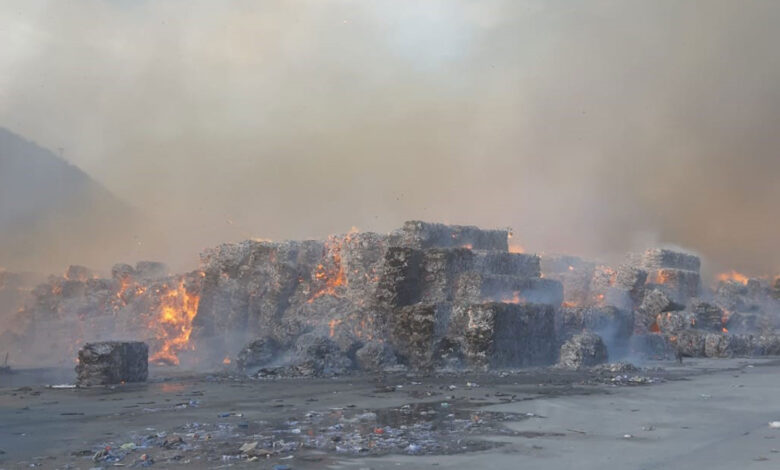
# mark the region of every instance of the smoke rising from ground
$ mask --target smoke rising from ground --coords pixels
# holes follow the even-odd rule
[[[780,6],[772,2],[709,1],[443,1],[225,2],[96,0],[76,2],[17,1],[0,4],[0,124],[50,149],[62,148],[63,155],[149,218],[138,229],[137,257],[163,259],[177,268],[192,268],[202,247],[253,237],[276,239],[318,237],[356,227],[386,232],[410,218],[515,228],[515,237],[532,251],[564,252],[609,258],[657,243],[675,243],[703,254],[712,269],[731,267],[758,275],[780,270],[780,219],[773,217],[780,194],[780,135],[775,128],[780,116],[780,60],[775,50],[780,38]],[[126,255],[107,251],[103,269]],[[79,263],[79,247],[74,245],[70,262]],[[28,264],[41,264],[32,251]]]

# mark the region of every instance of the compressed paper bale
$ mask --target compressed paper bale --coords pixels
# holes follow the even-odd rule
[[[485,368],[520,367],[554,363],[555,353],[554,309],[548,305],[526,304],[526,305],[490,302],[488,303],[461,305],[456,307],[453,314],[450,337],[462,343],[462,352],[467,363],[472,366]]]
[[[700,329],[715,331],[720,332],[723,327],[724,311],[719,307],[709,302],[698,299],[693,299],[689,304],[689,309],[694,316],[695,320],[695,326]]]
[[[629,341],[634,329],[634,315],[632,311],[619,309],[613,306],[603,307],[565,307],[560,310],[561,316],[560,335],[562,340],[566,340],[586,329],[600,334],[604,340],[612,346],[614,354],[623,353],[628,349]]]
[[[684,311],[676,311],[672,312],[664,312],[657,315],[656,319],[656,323],[661,332],[667,334],[676,334],[682,330],[695,327],[696,325],[695,317],[692,313]]]
[[[542,255],[540,261],[542,275],[546,279],[552,279],[561,282],[563,291],[563,299],[566,304],[584,306],[590,304],[591,292],[591,282],[596,267],[595,263],[574,256],[564,255]]]
[[[407,221],[402,228],[392,233],[389,238],[391,245],[396,246],[403,246],[422,249],[429,248],[446,248],[463,247],[478,250],[493,250],[508,251],[508,230],[489,230],[481,229],[475,226],[467,226],[449,225],[416,221]]]
[[[705,343],[708,332],[694,329],[686,329],[688,330],[683,330],[669,337],[669,341],[674,345],[679,355],[686,357],[703,357],[705,354]]]
[[[510,303],[534,303],[558,306],[563,302],[563,286],[559,281],[545,278],[531,278],[502,275],[486,274],[478,272],[470,272],[460,275],[456,282],[454,298],[457,302],[476,303],[482,301],[496,301]]]
[[[124,382],[145,382],[148,375],[148,346],[142,342],[114,342],[86,343],[78,353],[78,365],[76,366],[77,384],[83,386],[116,384]]]
[[[665,268],[650,272],[648,282],[667,293],[674,301],[685,304],[689,300],[699,295],[700,277],[699,272],[668,268]]]
[[[411,367],[417,369],[426,369],[433,366],[433,350],[434,346],[437,320],[437,304],[422,304],[418,303],[400,308],[393,311],[389,323],[389,330],[391,344],[405,362]]]
[[[390,247],[385,254],[385,259],[382,265],[376,293],[378,301],[389,308],[405,306],[420,302],[422,290],[421,288],[422,278],[421,266],[422,260],[422,251],[406,247]]]
[[[756,349],[754,343],[753,337],[749,335],[738,335],[714,333],[710,333],[705,336],[705,343],[704,354],[706,357],[719,358],[752,355]]]
[[[669,311],[676,311],[684,309],[684,305],[674,302],[666,292],[656,288],[645,292],[643,300],[636,312],[636,321],[646,328],[650,328],[656,321],[659,314]]]
[[[557,366],[561,368],[575,370],[593,366],[607,362],[608,356],[607,348],[601,337],[593,332],[587,331],[574,336],[561,346],[559,360]]]
[[[541,274],[540,260],[539,256],[531,254],[502,252],[503,251],[485,251],[475,253],[474,268],[475,270],[489,274],[508,275],[520,277],[539,278]]]
[[[639,265],[649,271],[667,268],[699,272],[701,263],[699,257],[691,254],[665,249],[649,249],[640,255],[632,255],[635,262],[638,261]]]

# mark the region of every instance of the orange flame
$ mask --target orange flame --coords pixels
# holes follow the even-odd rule
[[[505,298],[500,301],[503,303],[520,304],[525,302],[525,300],[520,294],[520,292],[516,291],[514,291],[511,298]]]
[[[727,333],[729,332],[727,328],[723,327],[722,330],[723,333]]]
[[[326,246],[331,250],[332,266],[326,266],[323,264],[319,264],[316,269],[314,275],[315,280],[324,282],[324,286],[306,302],[311,303],[316,299],[322,296],[327,295],[337,296],[338,292],[338,288],[346,286],[348,282],[342,263],[341,252],[345,244],[352,240],[354,232],[350,232],[341,241],[336,237],[330,237]]]
[[[155,336],[161,343],[159,350],[149,358],[151,362],[162,362],[175,365],[179,364],[178,354],[184,350],[193,348],[188,342],[192,331],[192,322],[198,311],[199,297],[188,292],[182,280],[175,288],[170,288],[160,296],[160,308],[156,317],[152,318],[148,326],[155,332]]]
[[[717,280],[721,282],[733,282],[740,283],[744,285],[747,285],[749,278],[745,275],[734,270],[730,270],[732,271],[725,272],[717,275]]]

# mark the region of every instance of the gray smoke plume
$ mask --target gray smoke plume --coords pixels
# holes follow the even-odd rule
[[[253,236],[273,239],[317,237],[350,229],[388,231],[408,218],[515,228],[515,238],[530,250],[573,253],[608,258],[658,243],[676,243],[703,254],[713,270],[731,267],[758,275],[780,269],[780,219],[773,216],[780,196],[780,133],[775,129],[780,115],[779,5],[775,2],[715,0],[678,1],[343,1],[247,2],[86,0],[78,2],[18,1],[0,4],[0,125],[62,154],[148,218],[138,232],[138,257],[163,259],[176,268],[192,267],[201,248]],[[10,268],[46,264],[33,252]],[[103,269],[128,251],[106,250]],[[86,247],[72,246],[74,262]]]

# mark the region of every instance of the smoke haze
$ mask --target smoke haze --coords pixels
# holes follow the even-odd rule
[[[714,0],[688,1],[328,1],[253,2],[247,1],[92,1],[66,2],[22,0],[0,3],[0,126],[56,150],[146,217],[134,235],[140,240],[132,250],[106,250],[103,267],[144,257],[164,260],[177,269],[194,267],[199,250],[223,242],[255,237],[276,239],[320,237],[356,226],[363,230],[389,231],[408,219],[513,227],[516,239],[532,251],[562,252],[607,258],[655,244],[674,243],[703,254],[712,269],[735,268],[756,275],[780,271],[780,219],[775,216],[780,194],[780,131],[780,54],[780,6],[777,2]],[[33,251],[10,268],[47,264]],[[76,245],[61,262],[85,264]]]

